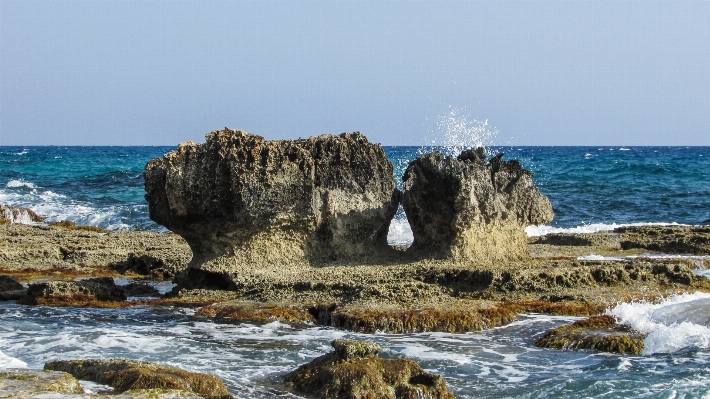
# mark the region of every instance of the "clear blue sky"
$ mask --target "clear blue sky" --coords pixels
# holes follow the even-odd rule
[[[501,144],[532,145],[710,145],[710,1],[675,2],[171,2],[0,1],[0,145],[173,145],[186,140],[203,141],[207,132],[227,126],[277,139],[360,130],[373,141],[389,145],[425,145],[432,121],[452,107],[465,109],[468,117],[487,121],[500,131]]]

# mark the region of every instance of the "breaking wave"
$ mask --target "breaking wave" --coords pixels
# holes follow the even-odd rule
[[[659,353],[674,353],[686,348],[701,349],[710,349],[710,294],[697,292],[692,294],[673,295],[657,303],[642,301],[621,303],[606,312],[616,317],[620,323],[626,324],[638,331],[649,334],[645,340],[644,355]]]

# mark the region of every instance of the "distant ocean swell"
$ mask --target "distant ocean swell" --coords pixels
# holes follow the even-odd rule
[[[505,152],[505,159],[519,159],[524,166],[533,172],[535,183],[554,205],[555,219],[550,225],[529,227],[527,231],[530,236],[559,232],[593,232],[631,224],[710,224],[710,147],[488,147],[489,153]],[[142,173],[145,163],[170,151],[174,147],[0,147],[0,203],[27,207],[46,217],[49,222],[64,220],[111,229],[166,231],[149,219],[144,195]],[[423,152],[436,147],[383,147],[394,166],[397,184],[401,187],[403,174],[409,162]],[[412,241],[412,234],[401,207],[391,224],[388,239],[392,245],[409,245]],[[451,147],[444,147],[442,151],[452,153]]]

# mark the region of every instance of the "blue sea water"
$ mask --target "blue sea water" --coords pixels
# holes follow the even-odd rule
[[[555,217],[549,228],[569,228],[599,225],[638,223],[676,223],[697,225],[710,223],[710,147],[489,147],[489,154],[504,153],[507,160],[518,159],[524,167],[532,171],[536,186],[552,201]],[[175,147],[0,147],[0,204],[29,207],[52,221],[65,219],[109,229],[143,229],[161,231],[162,227],[149,220],[147,204],[144,198],[142,171],[149,160],[163,155]],[[401,187],[401,177],[409,162],[426,149],[418,147],[383,147],[394,166],[397,184]],[[398,226],[406,230],[405,216],[400,212]]]
[[[575,318],[527,315],[507,326],[469,334],[434,333],[394,335],[385,334],[365,335],[321,327],[293,327],[275,322],[264,325],[220,323],[193,317],[191,311],[140,307],[118,310],[30,307],[0,301],[0,367],[40,367],[48,360],[101,357],[124,357],[159,362],[215,374],[224,380],[232,393],[241,398],[301,397],[283,387],[281,375],[329,351],[328,341],[338,337],[374,340],[383,346],[383,357],[409,357],[429,371],[441,373],[458,398],[710,398],[710,327],[678,317],[688,310],[710,316],[710,294],[698,294],[670,298],[659,304],[622,304],[608,311],[649,334],[643,356],[623,356],[581,351],[559,351],[534,348],[535,339],[549,329],[569,322]],[[533,172],[535,184],[551,199],[556,217],[550,225],[531,229],[529,235],[555,231],[590,231],[621,224],[652,223],[710,224],[710,147],[488,147],[490,154],[505,152],[505,159],[516,159]],[[0,147],[0,203],[28,207],[53,221],[65,219],[111,229],[164,230],[149,219],[144,196],[142,173],[145,163],[175,147]],[[399,183],[409,161],[425,149],[417,147],[385,147]],[[411,238],[403,213],[393,222],[389,241],[405,245]]]

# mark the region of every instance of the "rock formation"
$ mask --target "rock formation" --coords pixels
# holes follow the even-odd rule
[[[376,343],[342,340],[335,340],[331,343],[335,351],[320,357],[288,374],[285,379],[296,390],[322,399],[363,399],[370,398],[393,399],[413,399],[417,398],[438,399],[453,399],[453,395],[447,390],[445,380],[439,375],[427,373],[414,361],[405,359],[382,359],[377,357],[381,347]]]
[[[114,280],[108,277],[74,281],[51,281],[29,285],[26,295],[22,300],[23,304],[44,305],[69,305],[80,303],[95,301],[109,301],[118,302],[125,301],[127,297],[123,289],[115,284]]]
[[[344,133],[336,136],[328,134],[307,139],[267,141],[262,137],[241,131],[226,129],[207,134],[205,144],[183,143],[178,149],[148,163],[144,174],[151,219],[184,237],[193,251],[192,267],[219,257],[236,260],[242,264],[261,264],[284,265],[307,262],[323,262],[368,256],[388,248],[386,240],[390,221],[397,209],[399,192],[395,188],[392,165],[379,145],[370,144],[361,133]]]
[[[551,330],[536,341],[536,346],[541,347],[559,349],[588,349],[623,354],[641,355],[644,347],[645,334],[631,330],[628,326],[618,324],[613,316],[607,315],[600,315],[577,321],[569,325],[562,326]]]
[[[482,148],[463,151],[455,160],[452,156],[445,157],[437,151],[423,155],[410,163],[403,178],[402,204],[413,232],[414,241],[409,251],[419,256],[443,258],[489,263],[527,258],[525,226],[546,223],[552,221],[553,213],[549,200],[532,184],[532,175],[516,161],[502,161],[502,153],[487,162]]]
[[[84,360],[54,361],[46,363],[44,369],[48,371],[61,371],[69,373],[79,380],[88,380],[110,386],[118,393],[136,390],[167,389],[191,392],[208,399],[233,399],[232,395],[228,392],[222,381],[211,375],[187,371],[180,369],[147,362],[136,361],[127,359],[88,359]]]

